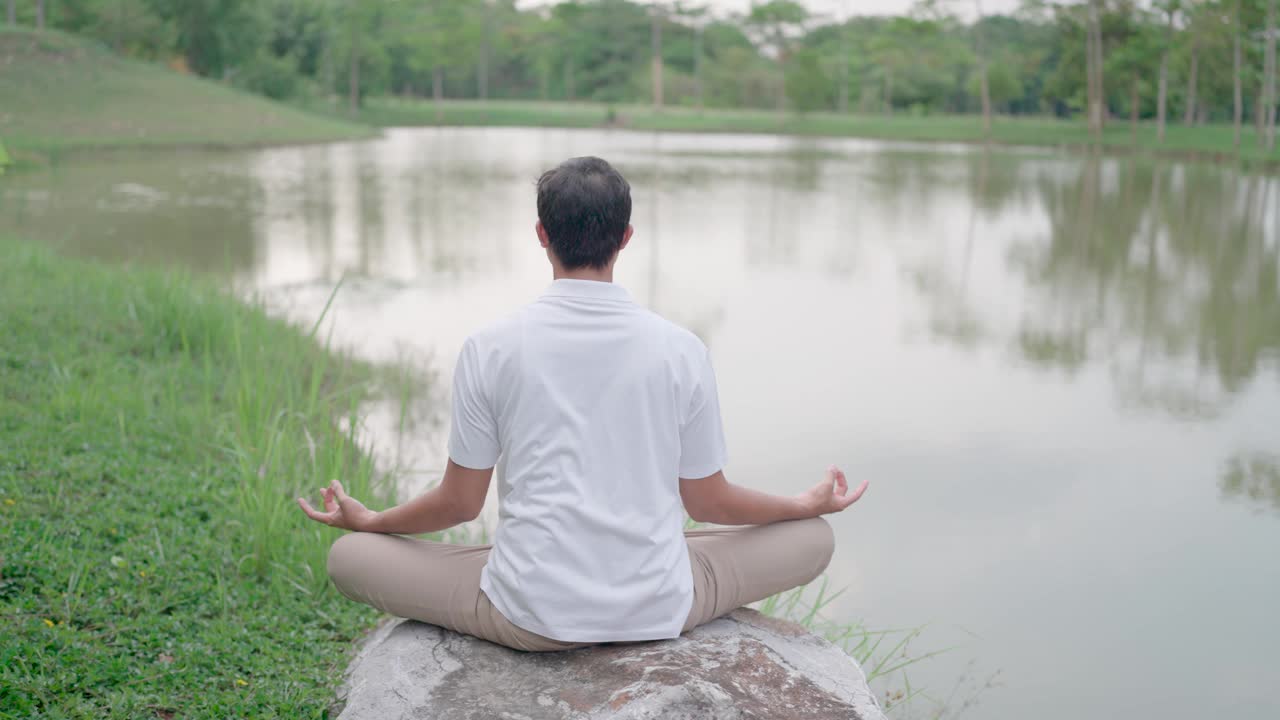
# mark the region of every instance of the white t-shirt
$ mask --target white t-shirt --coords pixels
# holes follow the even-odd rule
[[[494,546],[482,575],[481,589],[510,622],[532,632],[565,642],[635,641],[678,637],[692,605],[692,578],[683,531],[684,516],[678,478],[703,478],[723,469],[726,453],[715,380],[706,346],[694,335],[634,303],[625,289],[608,282],[556,279],[540,299],[466,340],[454,376],[449,454],[454,463],[479,470],[499,464],[499,521]]]

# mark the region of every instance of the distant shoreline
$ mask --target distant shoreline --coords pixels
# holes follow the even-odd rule
[[[656,111],[650,106],[559,102],[447,100],[439,102],[393,98],[370,98],[358,112],[320,110],[335,117],[381,127],[466,126],[517,127],[610,128],[660,132],[751,133],[820,138],[853,138],[912,142],[1031,147],[1085,151],[1098,148],[1109,154],[1138,154],[1171,159],[1236,164],[1246,168],[1280,169],[1280,149],[1269,154],[1256,146],[1252,125],[1243,129],[1239,154],[1233,147],[1233,128],[1228,125],[1183,126],[1168,124],[1165,144],[1158,143],[1154,123],[1139,123],[1135,144],[1128,121],[1113,120],[1104,131],[1100,145],[1092,139],[1084,123],[1043,117],[996,116],[990,137],[984,137],[980,115],[938,115],[930,116],[817,113],[797,114],[763,110],[695,109],[677,106]]]

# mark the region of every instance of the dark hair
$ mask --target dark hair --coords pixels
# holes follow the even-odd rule
[[[606,160],[588,156],[569,159],[541,175],[537,183],[537,212],[555,255],[566,269],[605,267],[618,250],[630,220],[631,208],[630,185]]]

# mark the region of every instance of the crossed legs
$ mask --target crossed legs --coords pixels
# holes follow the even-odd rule
[[[398,616],[427,622],[522,651],[555,651],[581,647],[586,644],[556,641],[514,626],[498,611],[480,589],[480,575],[492,546],[460,546],[385,534],[349,533],[336,540],[329,554],[328,571],[336,587],[347,597]],[[823,518],[764,525],[687,531],[686,535],[693,575],[694,603],[684,627],[686,631],[728,613],[733,609],[810,582],[825,570],[833,552],[833,531]]]

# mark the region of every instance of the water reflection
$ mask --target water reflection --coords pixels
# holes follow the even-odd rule
[[[1257,452],[1248,452],[1235,455],[1225,464],[1220,486],[1221,495],[1226,499],[1234,501],[1242,501],[1280,512],[1280,455]]]
[[[1178,416],[1207,416],[1218,412],[1260,372],[1275,372],[1280,365],[1280,250],[1277,221],[1268,206],[1278,187],[1273,178],[1244,177],[1214,166],[1184,165],[1165,167],[1145,162],[1089,157],[1070,172],[1041,173],[1036,181],[1049,230],[1042,236],[1031,235],[1010,246],[1010,264],[1028,279],[1028,311],[1018,330],[1018,346],[1026,360],[1044,367],[1073,370],[1092,360],[1110,363],[1121,399],[1136,406],[1157,408]]]

